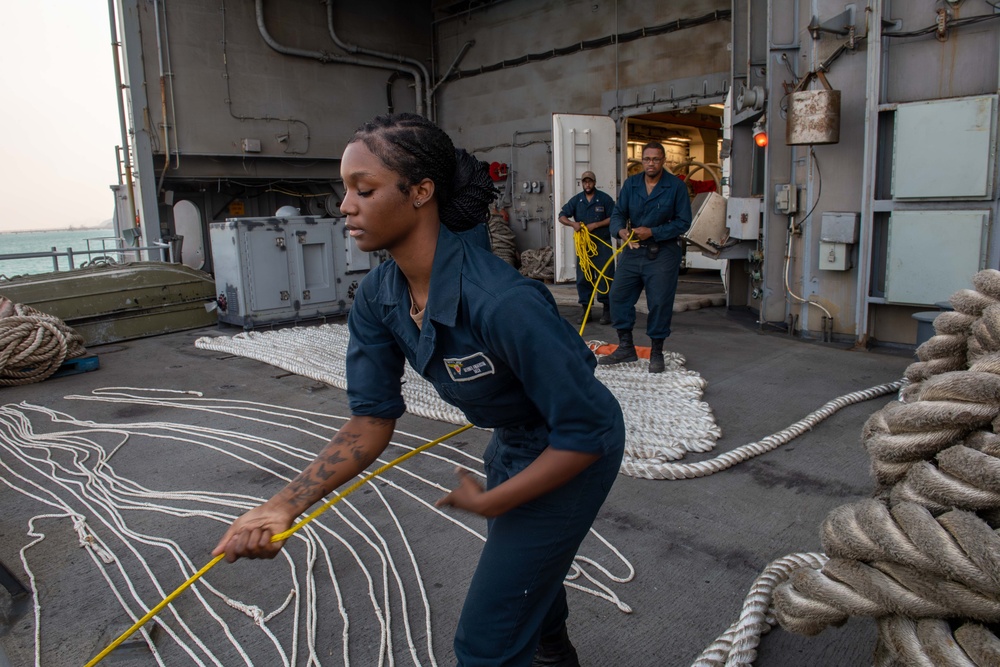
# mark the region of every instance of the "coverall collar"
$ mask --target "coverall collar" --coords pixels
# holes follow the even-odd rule
[[[462,275],[465,253],[465,247],[460,237],[441,224],[432,269],[431,282],[428,299],[427,312],[431,319],[449,327],[456,326],[462,283]]]
[[[424,323],[415,346],[414,369],[422,374],[435,349],[436,337],[435,322],[447,327],[453,327],[457,321],[460,298],[465,249],[461,239],[441,224],[432,267],[431,283],[424,315]],[[391,280],[383,281],[377,296],[378,302],[392,308],[385,321],[409,343],[413,339],[409,332],[415,329],[411,321],[404,296],[407,292],[406,278],[396,266]]]

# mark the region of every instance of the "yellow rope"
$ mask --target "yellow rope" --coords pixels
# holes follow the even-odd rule
[[[607,294],[610,289],[610,283],[612,279],[604,274],[607,264],[599,270],[591,258],[598,254],[598,241],[613,250],[613,246],[599,237],[590,233],[585,224],[580,224],[580,230],[574,233],[574,243],[576,255],[585,278],[594,288],[594,293]]]
[[[586,307],[579,333],[582,338],[589,317],[592,305],[598,293],[607,294],[610,290],[610,283],[614,280],[607,276],[605,272],[617,256],[634,239],[634,232],[630,232],[629,236],[618,249],[598,237],[591,235],[586,225],[581,224],[579,231],[574,233],[574,241],[576,253],[585,277],[594,288],[589,301]],[[611,256],[599,270],[590,258],[597,255],[597,245],[594,239],[612,248],[613,252]],[[592,274],[596,269],[597,277],[592,279]],[[603,289],[599,289],[599,285],[604,285]]]
[[[472,424],[466,425],[444,436],[420,446],[375,470],[334,496],[289,529],[272,537],[270,542],[277,542],[285,540],[297,531],[312,521],[332,506],[360,487],[385,471],[430,448],[471,428]],[[158,613],[185,590],[206,573],[224,557],[224,553],[215,557],[144,616],[83,667],[92,667],[101,661],[126,639]]]

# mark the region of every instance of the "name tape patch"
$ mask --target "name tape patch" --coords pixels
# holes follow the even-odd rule
[[[444,362],[452,381],[459,382],[469,381],[495,373],[495,369],[491,360],[482,353],[476,353],[465,357],[457,358],[445,358]]]

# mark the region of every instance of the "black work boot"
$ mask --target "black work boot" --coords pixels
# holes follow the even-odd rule
[[[660,373],[664,372],[665,368],[663,348],[664,339],[651,339],[651,347],[649,363],[649,373]]]
[[[532,660],[531,667],[580,667],[576,651],[569,639],[565,624],[559,632],[541,638]]]
[[[603,304],[602,313],[599,320],[599,324],[603,325],[607,325],[611,323],[610,310],[608,303]]]
[[[618,330],[619,344],[616,350],[612,353],[598,359],[598,364],[605,365],[612,365],[621,363],[637,361],[638,357],[633,342],[632,332],[629,330]]]
[[[587,306],[582,304],[581,308],[581,312],[579,316],[576,321],[576,325],[582,325],[586,321],[588,321],[587,317]]]

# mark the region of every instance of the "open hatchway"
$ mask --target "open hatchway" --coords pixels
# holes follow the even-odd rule
[[[623,178],[640,172],[643,146],[650,142],[657,142],[663,145],[666,153],[665,169],[684,180],[692,198],[702,192],[716,192],[723,194],[723,180],[722,155],[724,105],[720,103],[628,117],[623,127],[622,150],[625,165]],[[691,268],[723,270],[725,261],[704,256],[692,246],[686,249],[681,271]]]

